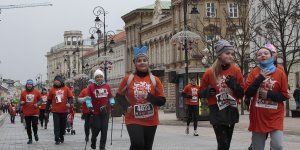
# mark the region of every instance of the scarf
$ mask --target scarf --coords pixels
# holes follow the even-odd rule
[[[259,63],[258,66],[260,69],[268,71],[270,73],[274,73],[276,69],[276,66],[274,64],[274,58],[272,57],[269,59]]]

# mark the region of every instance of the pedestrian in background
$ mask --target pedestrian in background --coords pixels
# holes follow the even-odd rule
[[[32,79],[28,79],[26,82],[25,89],[26,90],[22,91],[20,99],[20,104],[22,105],[23,113],[25,120],[26,124],[26,128],[28,137],[29,140],[28,140],[27,144],[32,144],[32,130],[33,128],[33,130],[35,141],[37,141],[39,140],[38,133],[38,120],[39,110],[38,106],[40,105],[41,99],[41,95],[39,91],[35,89],[34,88],[33,81]]]
[[[200,89],[200,88],[196,83],[196,78],[194,77],[191,78],[191,83],[185,86],[183,91],[182,94],[182,95],[185,99],[185,103],[187,106],[187,114],[188,116],[187,121],[186,134],[189,134],[189,126],[192,119],[194,123],[194,136],[198,136],[197,129],[198,118],[199,110],[199,102],[198,93]]]
[[[297,83],[296,88],[293,93],[293,97],[296,103],[296,109],[300,109],[300,92],[299,83],[298,85]]]
[[[48,95],[46,107],[46,112],[45,114],[48,118],[49,114],[49,109],[51,104],[52,108],[54,129],[55,143],[57,145],[64,142],[64,136],[66,128],[67,114],[68,110],[73,103],[73,95],[71,91],[68,87],[66,87],[64,83],[64,79],[60,75],[56,75],[54,79],[54,84],[52,88],[50,90]]]
[[[15,123],[15,118],[17,110],[16,105],[17,104],[12,103],[10,106],[9,110],[11,118],[11,123],[15,124],[13,123]]]
[[[285,74],[281,69],[277,68],[274,64],[274,59],[272,51],[270,49],[263,47],[256,52],[256,58],[259,66],[255,68],[250,72],[246,81],[245,92],[245,97],[253,97],[250,106],[250,120],[249,129],[252,133],[252,150],[264,150],[266,138],[267,134],[270,134],[271,139],[270,146],[272,150],[279,150],[283,149],[283,131],[284,109],[284,101],[289,99],[287,78]]]
[[[157,127],[159,123],[158,112],[158,107],[164,105],[166,101],[164,93],[164,89],[162,84],[159,78],[152,75],[149,69],[149,58],[147,54],[148,48],[145,46],[141,48],[134,48],[134,59],[135,71],[133,74],[127,75],[124,77],[119,86],[118,92],[116,96],[117,103],[121,105],[124,113],[125,113],[125,122],[130,139],[131,143],[130,150],[152,150],[152,147]]]
[[[42,95],[42,102],[40,108],[39,120],[40,120],[41,127],[43,127],[44,124],[44,129],[47,129],[47,125],[49,120],[49,117],[47,116],[45,116],[45,112],[47,101],[48,96],[47,91],[47,89],[45,88],[43,88],[41,93]]]
[[[200,98],[207,98],[210,112],[210,122],[213,126],[217,141],[218,145],[218,150],[229,150],[235,124],[239,122],[239,113],[237,107],[239,103],[239,99],[243,98],[244,93],[243,86],[244,88],[243,78],[240,69],[236,67],[234,63],[235,47],[225,40],[222,39],[215,43],[214,49],[216,53],[217,58],[211,67],[204,73],[200,86],[200,90],[199,94]]]
[[[87,107],[86,104],[85,99],[86,101],[86,96],[88,96],[88,87],[87,87],[83,89],[80,93],[78,97],[79,102],[80,100],[81,105],[82,119],[86,120],[85,121],[84,125],[85,137],[85,141],[88,142],[89,140],[90,131],[91,127],[90,129],[91,119],[91,113]],[[94,83],[95,83],[94,79],[90,79],[88,82],[88,86]]]
[[[86,99],[86,104],[88,108],[92,113],[93,111],[92,122],[92,126],[91,124],[92,129],[91,146],[92,149],[96,149],[97,136],[101,131],[100,138],[100,142],[99,149],[101,150],[105,150],[107,137],[108,126],[109,118],[109,114],[111,111],[111,107],[114,105],[115,101],[113,96],[111,90],[110,86],[104,81],[104,74],[101,70],[97,69],[94,73],[94,77],[95,83],[89,84]]]

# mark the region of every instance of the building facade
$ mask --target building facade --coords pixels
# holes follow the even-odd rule
[[[84,63],[83,59],[81,59],[83,55],[89,51],[91,51],[93,48],[89,39],[84,39],[83,40],[81,31],[65,31],[64,34],[64,42],[61,43],[52,47],[49,52],[48,51],[46,55],[47,59],[47,77],[48,83],[52,84],[53,79],[57,75],[61,75],[66,79],[68,79],[82,73],[84,68],[83,69]]]

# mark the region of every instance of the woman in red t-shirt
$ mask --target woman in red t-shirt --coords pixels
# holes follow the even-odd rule
[[[187,123],[186,134],[189,134],[189,125],[192,119],[194,122],[194,136],[198,136],[197,129],[198,118],[199,110],[199,102],[198,93],[200,88],[197,84],[196,86],[196,78],[194,77],[191,78],[191,83],[185,86],[183,92],[182,91],[182,95],[185,99],[185,104],[187,105],[188,109],[188,114]]]
[[[16,104],[12,103],[9,107],[9,110],[11,118],[11,123],[15,123],[16,109]]]
[[[245,94],[247,98],[253,97],[250,107],[250,120],[249,131],[252,131],[252,145],[253,149],[264,149],[267,134],[270,133],[271,139],[271,149],[282,149],[283,135],[284,106],[284,101],[289,99],[287,78],[285,74],[281,69],[277,68],[274,64],[274,58],[270,49],[266,48],[260,48],[256,54],[258,65],[258,67],[254,68],[249,74],[246,83]]]
[[[159,122],[158,115],[158,106],[164,105],[166,100],[164,94],[164,90],[161,81],[156,77],[151,74],[149,70],[149,59],[147,53],[147,47],[143,46],[145,47],[139,48],[134,48],[134,63],[136,70],[133,75],[128,75],[124,77],[119,86],[118,92],[116,96],[117,103],[121,105],[125,114],[125,121],[130,139],[131,143],[130,150],[151,150],[153,143],[156,130],[157,126]]]
[[[200,98],[207,98],[210,111],[210,122],[213,126],[217,141],[218,145],[218,150],[229,150],[233,132],[235,124],[239,122],[239,114],[237,106],[239,103],[239,99],[243,97],[244,93],[243,86],[244,88],[243,77],[239,68],[234,65],[234,59],[235,47],[225,40],[219,40],[215,45],[214,49],[216,53],[217,58],[212,66],[204,73],[200,86],[200,90],[199,94]]]
[[[38,120],[39,110],[38,106],[41,100],[41,95],[39,91],[35,89],[34,90],[33,81],[34,80],[28,79],[25,86],[25,90],[23,91],[22,91],[20,99],[20,104],[23,105],[23,114],[25,119],[26,125],[27,133],[29,140],[27,143],[28,144],[32,144],[32,135],[31,126],[32,128],[34,133],[35,141],[37,141],[39,140],[38,135],[38,126],[37,128]]]

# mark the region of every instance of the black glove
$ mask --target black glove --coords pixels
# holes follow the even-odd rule
[[[164,105],[166,101],[165,97],[157,96],[155,96],[150,93],[149,92],[146,100],[152,104],[155,105],[159,106],[163,106]]]
[[[265,77],[264,76],[260,74],[248,88],[245,93],[246,96],[248,97],[252,97],[257,93],[258,89],[259,88],[261,83],[265,80]]]
[[[182,92],[181,95],[185,98],[192,99],[194,97],[192,96]]]
[[[216,89],[212,88],[210,88],[209,91],[209,96],[215,96],[216,94]]]
[[[93,114],[94,111],[92,107],[88,107],[89,113],[92,114]]]
[[[271,100],[271,101],[278,102],[282,102],[288,99],[280,92],[274,92],[270,90],[268,90],[267,94],[267,98]]]
[[[244,95],[244,91],[243,89],[237,81],[237,80],[234,76],[228,75],[226,78],[225,82],[229,88],[233,91],[238,98],[242,98]]]
[[[107,115],[108,114],[107,105],[103,105],[105,106],[100,107],[100,111],[102,115]]]
[[[245,97],[244,101],[247,107],[249,107],[250,106],[251,98],[252,97]]]
[[[200,91],[199,91],[198,95],[200,95],[197,97],[202,98],[206,98],[216,95],[216,89],[212,88],[209,84],[206,88]]]

